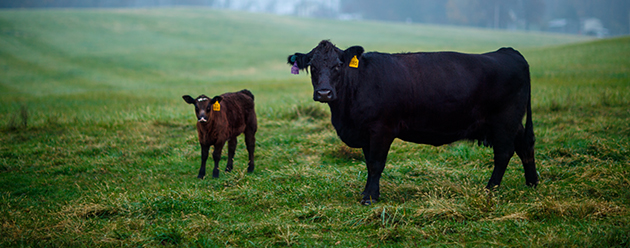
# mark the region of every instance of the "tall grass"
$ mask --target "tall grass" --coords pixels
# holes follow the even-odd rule
[[[249,247],[272,246],[491,246],[628,246],[630,242],[629,144],[630,40],[626,38],[592,41],[584,37],[375,22],[344,22],[203,9],[134,9],[88,10],[0,10],[0,227],[0,246],[242,246]],[[285,57],[294,52],[307,52],[322,39],[330,39],[341,47],[359,44],[370,50],[389,52],[444,50],[483,52],[509,45],[520,50],[531,64],[536,148],[541,183],[536,189],[526,188],[519,159],[512,160],[500,189],[491,193],[482,189],[492,170],[492,150],[465,142],[437,147],[394,141],[382,181],[382,201],[368,208],[358,204],[367,173],[360,150],[348,148],[338,139],[330,123],[327,106],[311,101],[312,89],[307,75],[291,76]],[[234,171],[215,179],[198,180],[199,153],[192,109],[180,99],[182,94],[215,94],[249,88],[255,95],[260,130],[257,134],[256,172],[245,174],[247,158],[243,139],[239,138]]]

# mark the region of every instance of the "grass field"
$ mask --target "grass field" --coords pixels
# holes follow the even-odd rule
[[[283,17],[260,14],[184,8],[180,9],[78,10],[1,10],[0,17],[0,247],[191,246],[207,247],[328,246],[353,247],[442,246],[516,247],[630,247],[630,37],[594,41],[585,37],[376,22],[350,22]],[[291,75],[285,57],[295,52],[307,52],[323,39],[330,39],[341,48],[359,44],[369,51],[396,52],[449,50],[484,53],[508,45],[520,50],[530,62],[537,159],[541,183],[536,189],[526,187],[519,159],[512,159],[500,188],[492,193],[483,190],[492,171],[492,150],[465,142],[438,147],[394,141],[381,184],[381,201],[369,207],[359,205],[366,174],[361,151],[345,147],[331,127],[327,106],[311,101],[312,89],[308,75]],[[256,172],[245,174],[247,157],[243,139],[239,138],[234,171],[213,179],[198,180],[199,156],[193,109],[181,99],[181,95],[217,94],[249,88],[256,96],[258,120]]]

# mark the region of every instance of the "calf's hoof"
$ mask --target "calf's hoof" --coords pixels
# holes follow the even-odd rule
[[[219,178],[219,172],[220,171],[217,170],[213,171],[213,178]]]

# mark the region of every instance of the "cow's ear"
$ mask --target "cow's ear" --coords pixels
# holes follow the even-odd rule
[[[359,46],[353,46],[348,48],[342,53],[344,54],[343,58],[343,62],[346,63],[347,63],[355,56],[358,58],[356,59],[360,58],[364,51],[363,47]]]
[[[310,53],[309,54],[295,53],[295,54],[288,56],[288,64],[293,65],[297,62],[297,67],[301,70],[306,69],[310,64],[311,59],[312,57]]]
[[[181,97],[189,104],[193,104],[195,103],[195,99],[193,98],[189,95],[185,95]]]
[[[364,51],[363,47],[359,46],[353,46],[343,51],[342,62],[343,63],[349,67],[356,68],[360,67],[359,66],[359,61]]]

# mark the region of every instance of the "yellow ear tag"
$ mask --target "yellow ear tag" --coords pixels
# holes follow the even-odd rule
[[[356,68],[358,68],[359,62],[359,61],[356,56],[355,54],[351,60],[349,64],[349,67]]]
[[[215,111],[220,111],[220,105],[218,101],[216,102],[212,105],[212,110]]]

